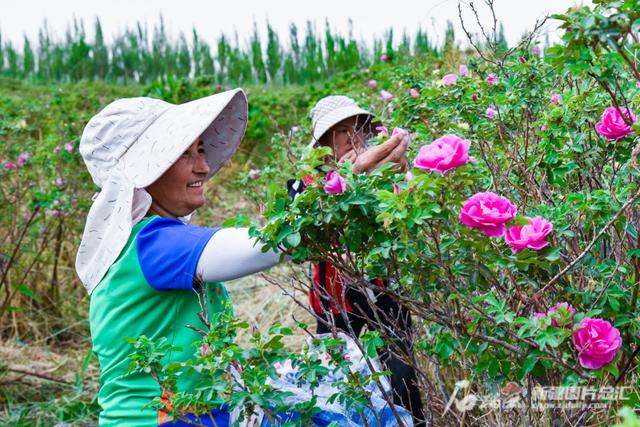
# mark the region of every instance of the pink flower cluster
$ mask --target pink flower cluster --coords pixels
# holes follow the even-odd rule
[[[540,250],[547,246],[548,242],[544,240],[549,233],[553,230],[553,224],[540,216],[531,218],[527,218],[530,223],[522,226],[514,226],[508,229],[505,235],[505,240],[515,254],[525,249]]]
[[[330,171],[327,175],[325,179],[325,183],[324,188],[327,193],[334,194],[338,194],[343,193],[346,189],[346,182],[344,178],[340,176],[338,172],[334,171]]]
[[[534,313],[534,317],[538,319],[549,317],[552,319],[552,325],[555,327],[571,327],[573,324],[573,318],[577,312],[576,309],[567,302],[562,302],[557,304],[552,307],[545,313]]]
[[[578,327],[573,333],[573,341],[578,353],[578,358],[581,366],[586,369],[598,369],[606,365],[611,362],[622,345],[622,341],[619,330],[606,320],[594,318],[583,318]]]
[[[445,174],[462,165],[471,161],[471,159],[468,154],[469,147],[471,142],[463,139],[455,135],[444,135],[431,143],[420,148],[419,152],[414,161],[414,166],[420,169],[433,171]]]
[[[613,326],[610,322],[602,319],[584,317],[574,328],[572,335],[573,342],[575,347],[578,352],[578,359],[581,366],[586,369],[599,369],[611,362],[622,345],[622,341],[619,330]],[[547,317],[551,318],[553,327],[559,327],[570,328],[574,326],[573,319],[577,311],[567,302],[562,302],[553,306],[545,313],[534,313],[533,317],[537,319],[542,319]]]
[[[487,236],[494,237],[498,237],[504,234],[506,229],[505,224],[514,218],[517,212],[517,207],[507,199],[492,192],[482,192],[474,195],[464,202],[458,219],[464,224],[472,228],[478,228],[484,232]]]
[[[596,124],[595,128],[598,134],[610,141],[617,141],[633,133],[630,125],[625,122],[622,114],[632,124],[637,123],[637,118],[631,110],[624,107],[617,108],[615,107],[608,107],[603,113],[600,122]]]

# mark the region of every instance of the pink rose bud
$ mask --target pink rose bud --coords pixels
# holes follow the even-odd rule
[[[395,136],[399,134],[404,135],[408,135],[408,131],[402,128],[399,128],[395,127],[392,132],[392,136]]]
[[[507,199],[492,192],[482,192],[474,195],[464,202],[458,219],[464,224],[472,228],[478,228],[484,232],[486,236],[495,237],[501,237],[505,232],[505,223],[513,219],[517,212],[517,207]]]
[[[71,198],[70,203],[72,206],[76,206],[78,202],[77,203],[77,199],[72,199]]]
[[[201,348],[201,356],[204,357],[205,357],[207,353],[209,348],[207,344],[203,344]]]
[[[544,240],[549,233],[553,230],[553,224],[540,216],[537,216],[532,218],[528,218],[529,224],[522,226],[514,226],[508,229],[505,236],[505,240],[515,254],[525,249],[539,250],[547,246],[548,242]]]
[[[388,55],[386,54],[382,54],[380,57],[380,61],[383,62],[389,61],[388,60]]]
[[[557,94],[553,94],[552,96],[551,94],[550,101],[548,102],[552,103],[557,104],[559,105],[561,101],[561,95]]]
[[[458,78],[458,75],[456,74],[446,74],[442,79],[442,83],[447,86],[449,86],[453,85],[457,82]]]
[[[16,170],[18,169],[18,165],[16,163],[10,162],[5,162],[4,164],[4,168],[7,169],[12,169]]]
[[[622,345],[622,341],[619,330],[611,325],[611,323],[603,319],[591,318],[583,318],[579,325],[580,329],[573,331],[573,342],[579,354],[578,358],[581,366],[586,369],[598,369],[606,365],[611,362]]]
[[[616,141],[621,139],[628,135],[633,133],[630,126],[623,119],[622,114],[624,114],[631,123],[636,123],[637,120],[632,111],[624,107],[620,107],[619,111],[616,107],[608,107],[602,115],[601,121],[594,126],[598,134],[610,141]]]
[[[221,89],[222,91],[222,85],[217,85],[216,88],[216,90],[220,91]]]
[[[640,88],[640,81],[636,82],[636,87],[639,88]]]
[[[65,150],[70,153],[73,152],[74,148],[74,145],[71,143],[66,143],[64,146]]]
[[[378,131],[378,136],[387,137],[388,137],[389,133],[387,128],[384,126],[378,126],[374,129],[377,131]]]
[[[53,150],[55,154],[56,153],[59,152],[61,148],[59,147],[61,146],[55,146]]]
[[[543,131],[545,131],[547,128],[547,126],[545,125],[543,125],[539,128]]]
[[[367,82],[367,85],[371,87],[375,87],[377,85],[377,81],[372,79]]]
[[[497,111],[490,107],[489,106],[486,110],[485,114],[487,118],[492,119],[493,119],[496,117],[497,113]]]
[[[393,96],[390,92],[383,90],[382,90],[378,93],[380,93],[380,96],[383,101],[388,102],[393,98]]]
[[[400,186],[396,183],[393,184],[394,189],[394,193],[397,195],[399,195],[401,194],[401,190]]]
[[[519,57],[518,60],[520,63],[525,64],[527,62],[526,58],[522,57]]]
[[[469,72],[468,73],[468,68],[466,64],[460,64],[459,69],[459,74],[463,76],[467,76]]]
[[[478,99],[478,95],[476,94],[472,94],[471,98],[473,101],[477,101]]]
[[[496,74],[493,73],[489,75],[485,80],[487,83],[492,85],[497,83],[497,78]]]
[[[532,316],[534,318],[538,320],[540,320],[546,317],[546,313],[538,312],[534,312]]]
[[[446,135],[437,139],[430,144],[421,147],[417,156],[413,163],[416,168],[438,172],[443,175],[464,164],[470,161],[468,154],[468,150],[470,145],[470,140],[465,140],[455,135]]]
[[[343,193],[346,189],[346,182],[336,171],[332,171],[327,174],[325,179],[325,183],[324,188],[327,193],[334,194],[338,194]]]
[[[532,49],[532,53],[537,56],[538,55],[540,54],[540,48],[538,46],[534,46]]]
[[[554,327],[570,327],[573,325],[572,321],[574,316],[578,311],[567,302],[563,302],[555,305],[548,310],[546,314],[552,318],[552,323]]]
[[[415,98],[419,97],[420,94],[418,90],[414,88],[411,88],[409,92],[411,97]]]
[[[18,157],[17,161],[18,165],[22,166],[28,159],[29,161],[30,156],[28,152],[22,152]]]

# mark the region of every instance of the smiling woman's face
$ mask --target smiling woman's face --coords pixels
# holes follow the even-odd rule
[[[152,196],[152,203],[148,213],[150,215],[154,214],[164,217],[170,217],[174,218],[187,215],[203,205],[205,201],[203,184],[209,173],[209,167],[206,160],[202,141],[198,140],[192,144],[166,172],[145,190]]]

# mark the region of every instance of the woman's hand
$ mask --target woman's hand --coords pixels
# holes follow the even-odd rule
[[[403,171],[406,170],[407,164],[404,154],[408,147],[410,140],[409,134],[404,133],[399,133],[382,144],[376,146],[362,153],[358,153],[354,150],[348,151],[338,162],[343,162],[347,160],[351,160],[353,164],[352,169],[354,173],[369,173],[377,169],[387,163],[396,163],[398,168]]]

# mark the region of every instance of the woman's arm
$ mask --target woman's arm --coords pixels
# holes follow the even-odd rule
[[[205,282],[214,282],[231,280],[265,270],[277,264],[281,254],[272,250],[263,253],[260,249],[264,246],[248,235],[248,228],[223,228],[216,232],[211,238],[205,247],[198,261],[196,272]]]

